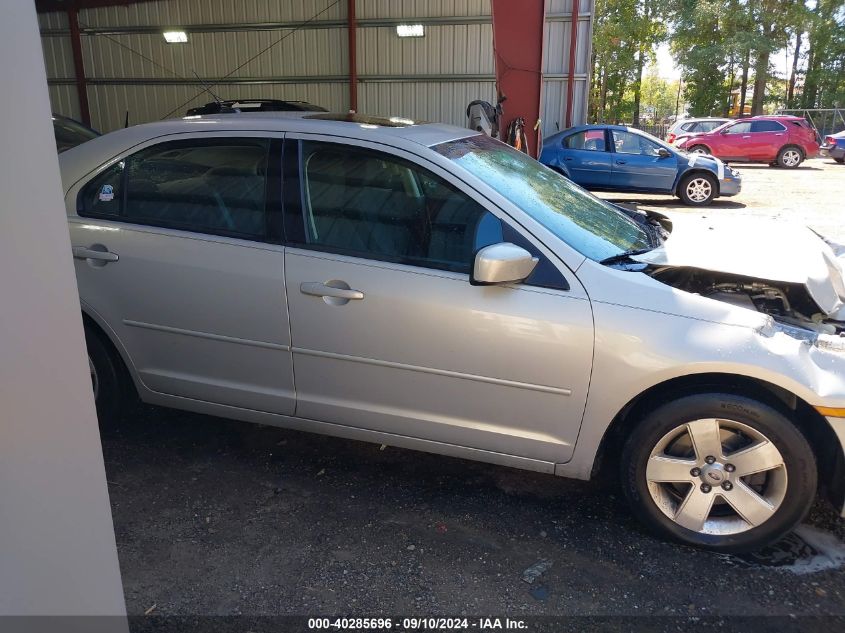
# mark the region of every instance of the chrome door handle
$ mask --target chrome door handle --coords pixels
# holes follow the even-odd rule
[[[751,136],[749,135],[743,135],[742,138],[744,139],[751,138]]]
[[[119,260],[119,256],[115,253],[110,252],[107,250],[100,250],[78,246],[74,246],[72,249],[73,257],[79,259],[95,260],[105,262],[115,262]]]
[[[326,297],[347,300],[361,300],[365,297],[363,292],[349,288],[337,287],[320,282],[302,282],[299,290],[304,294],[326,298]]]
[[[621,165],[627,164],[626,163],[626,161],[624,160],[615,160],[616,164]]]

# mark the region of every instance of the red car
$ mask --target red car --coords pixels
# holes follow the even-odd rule
[[[752,162],[764,162],[776,166],[791,168],[798,167],[806,158],[815,156],[819,149],[816,132],[804,118],[793,116],[758,116],[729,122],[709,132],[700,134],[685,135],[675,140],[675,146],[690,153],[711,154],[725,161]]]

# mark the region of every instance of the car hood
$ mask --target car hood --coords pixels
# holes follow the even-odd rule
[[[798,224],[754,218],[716,218],[671,214],[672,232],[663,245],[644,254],[632,257],[637,261],[657,266],[688,267],[755,278],[760,280],[804,285],[809,295],[823,313],[836,320],[845,320],[845,247],[827,242],[808,228]]]

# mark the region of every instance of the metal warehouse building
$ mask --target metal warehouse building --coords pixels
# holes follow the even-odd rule
[[[202,87],[210,83],[221,98],[266,98],[308,101],[336,112],[351,109],[373,114],[394,115],[466,125],[465,106],[475,98],[496,102],[496,76],[494,57],[494,11],[520,12],[522,2],[502,0],[161,0],[157,1],[97,0],[80,1],[38,0],[39,18],[53,111],[83,121],[104,132],[131,124],[184,115],[187,109],[214,100]],[[588,89],[593,0],[545,0],[542,19],[539,117],[543,136],[585,120]],[[424,25],[423,37],[398,37],[396,26],[405,24]],[[524,69],[510,60],[499,43],[500,74]],[[187,43],[166,43],[162,33],[170,29],[186,32]],[[532,117],[511,110],[506,102],[506,114],[521,115],[532,128]],[[531,48],[531,42],[509,44]]]

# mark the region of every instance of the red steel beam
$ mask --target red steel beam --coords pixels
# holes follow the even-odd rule
[[[348,26],[348,50],[349,72],[349,110],[357,112],[358,106],[357,46],[356,45],[357,25],[356,18],[356,0],[348,0],[347,8]]]
[[[530,155],[537,157],[539,131],[533,129],[539,120],[543,81],[542,68],[544,41],[545,0],[492,0],[493,38],[497,88],[499,93],[507,97],[507,101],[503,104],[504,115],[501,127],[503,135],[510,121],[518,117],[524,117]]]
[[[76,84],[82,122],[86,125],[90,127],[91,121],[87,90],[87,82],[85,73],[77,9],[73,8],[67,10],[74,67]]]
[[[567,82],[566,108],[565,121],[565,127],[568,128],[572,126],[572,115],[574,99],[574,91],[577,47],[578,31],[579,0],[572,0],[572,8],[569,59]]]

